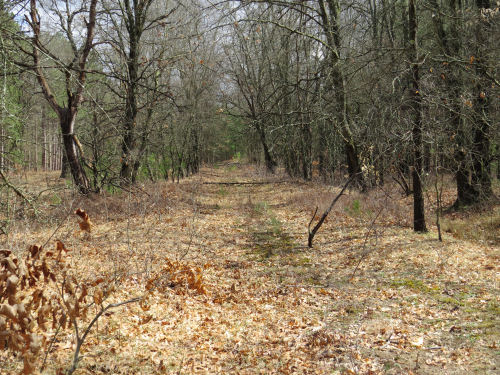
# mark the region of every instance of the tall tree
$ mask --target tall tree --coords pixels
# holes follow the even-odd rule
[[[445,98],[449,124],[449,132],[454,142],[454,154],[455,164],[453,168],[456,177],[457,197],[454,205],[456,208],[480,202],[491,197],[492,193],[489,166],[491,158],[490,141],[493,124],[491,110],[492,92],[497,83],[491,73],[496,68],[490,57],[495,55],[492,40],[496,24],[494,12],[490,14],[491,4],[486,0],[476,0],[470,4],[475,8],[475,12],[465,11],[462,1],[446,0],[439,3],[435,0],[429,0],[433,11],[432,18],[435,28],[435,39],[439,47],[437,58],[443,65],[442,76],[445,90],[441,95]],[[463,35],[472,35],[465,39]]]
[[[419,61],[417,39],[417,16],[415,2],[417,0],[409,0],[408,4],[409,46],[408,54],[410,59],[411,82],[410,95],[412,103],[412,108],[413,126],[412,130],[413,144],[413,160],[414,160],[412,172],[413,186],[414,210],[413,226],[415,231],[420,232],[426,232],[424,202],[422,180],[423,169],[422,142],[422,102],[420,90]]]
[[[81,157],[81,146],[75,134],[75,124],[79,107],[83,100],[83,96],[86,80],[86,67],[88,58],[94,46],[93,42],[95,33],[97,13],[97,0],[82,1],[78,6],[68,0],[64,1],[64,9],[59,8],[60,3],[54,3],[54,11],[59,17],[61,29],[71,47],[73,55],[69,62],[65,62],[58,58],[42,41],[41,21],[36,0],[30,0],[30,12],[25,18],[32,31],[31,43],[32,47],[31,51],[21,48],[32,57],[33,63],[31,67],[34,71],[45,98],[58,117],[66,156],[74,182],[80,192],[86,194],[92,190]],[[51,85],[47,71],[42,62],[42,55],[50,57],[56,67],[65,77],[65,98],[57,98]],[[85,34],[78,46],[79,39],[76,34],[75,20],[81,15],[85,15],[84,26]]]
[[[146,120],[139,118],[142,110],[147,111],[146,118],[151,119],[152,111],[150,91],[156,92],[152,99],[156,101],[162,92],[158,84],[158,60],[166,58],[162,56],[162,43],[151,38],[147,39],[152,32],[164,35],[161,31],[168,24],[167,20],[176,10],[178,6],[170,7],[166,4],[153,0],[112,0],[104,2],[107,12],[113,27],[104,31],[108,42],[117,53],[111,57],[115,60],[107,62],[112,70],[112,75],[122,83],[124,91],[117,94],[124,99],[124,111],[122,119],[121,163],[120,174],[123,183],[127,184],[135,182],[140,164],[140,160],[145,149],[149,134],[146,124],[138,124]]]
[[[344,144],[346,158],[350,177],[354,176],[354,181],[361,188],[365,189],[365,183],[362,172],[358,148],[352,130],[352,117],[350,107],[348,100],[348,91],[342,66],[342,58],[341,54],[342,44],[342,40],[340,19],[341,17],[339,0],[319,0],[319,14],[321,18],[320,24],[326,39],[327,55],[327,59],[330,68],[328,85],[334,94],[334,105],[331,113],[336,120],[336,125],[340,131]]]

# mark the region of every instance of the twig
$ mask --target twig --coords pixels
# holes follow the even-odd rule
[[[46,351],[41,368],[41,372],[43,372],[44,371],[48,355],[52,349],[58,334],[61,328],[61,323],[59,323],[55,333],[54,332],[54,336],[53,336],[49,346]]]
[[[366,245],[368,241],[369,236],[372,231],[374,231],[374,225],[376,221],[382,212],[385,207],[383,205],[371,223],[368,231],[367,231],[363,245],[363,249],[362,254],[356,266],[351,275],[349,280],[353,280],[354,276],[363,260],[373,251],[366,251]],[[376,242],[378,242],[378,237],[376,237]]]
[[[71,375],[76,369],[81,358],[79,354],[81,347],[91,330],[93,326],[104,313],[109,310],[113,308],[119,307],[126,304],[134,303],[140,301],[143,297],[136,297],[129,300],[107,305],[106,307],[101,309],[92,320],[84,331],[82,336],[80,338],[76,325],[75,325],[77,341],[77,345],[76,346],[72,365],[66,372],[67,375]]]

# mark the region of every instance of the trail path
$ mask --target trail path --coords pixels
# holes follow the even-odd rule
[[[79,202],[95,222],[95,230],[89,237],[76,232],[74,216],[67,220],[57,234],[73,252],[72,261],[85,276],[107,272],[128,275],[114,300],[121,300],[141,294],[146,278],[169,259],[202,268],[207,295],[197,294],[177,286],[152,296],[148,312],[135,305],[116,311],[104,319],[85,346],[86,356],[80,365],[82,374],[154,374],[163,373],[210,374],[497,374],[499,336],[498,247],[460,241],[447,236],[444,243],[437,242],[435,233],[416,235],[407,227],[409,202],[382,194],[371,197],[369,203],[353,191],[343,197],[317,235],[314,249],[306,248],[308,223],[316,205],[324,208],[337,190],[311,183],[284,182],[282,177],[269,177],[252,168],[229,165],[214,169],[203,169],[201,174],[176,184],[164,183],[144,187],[149,195],[137,193]],[[72,346],[61,339],[52,354],[54,363],[66,363]],[[277,183],[253,184],[203,184],[207,182],[272,182],[274,178]],[[47,232],[32,233],[41,240],[47,236]],[[385,210],[373,224],[379,209]],[[22,247],[20,237],[12,241]]]

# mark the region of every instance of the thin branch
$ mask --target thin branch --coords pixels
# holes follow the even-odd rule
[[[36,211],[36,209],[34,206],[33,202],[28,198],[24,192],[23,192],[9,181],[2,170],[1,168],[0,170],[0,177],[7,186],[8,187],[14,191],[16,195],[17,195],[26,202]]]
[[[118,307],[128,304],[133,303],[140,301],[143,297],[137,297],[124,301],[108,305],[104,308],[101,307],[101,309],[92,320],[84,331],[82,336],[80,339],[77,334],[77,344],[76,346],[72,365],[66,372],[67,375],[71,375],[76,369],[81,358],[79,354],[81,347],[91,330],[93,326],[104,313],[109,310]]]

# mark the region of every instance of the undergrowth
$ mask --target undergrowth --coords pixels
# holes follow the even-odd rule
[[[488,211],[474,214],[472,213],[463,212],[462,215],[456,215],[457,217],[450,215],[442,219],[442,228],[445,233],[449,233],[459,239],[477,242],[484,242],[496,246],[500,245],[500,206],[497,206]]]

